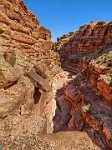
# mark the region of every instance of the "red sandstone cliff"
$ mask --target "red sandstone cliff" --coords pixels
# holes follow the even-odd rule
[[[51,40],[51,34],[49,30],[39,25],[39,22],[33,13],[28,11],[22,0],[0,0],[0,145],[5,149],[11,150],[16,149],[30,149],[48,149],[59,150],[61,146],[63,150],[67,149],[88,150],[95,150],[99,149],[85,132],[89,134],[96,144],[105,149],[112,149],[112,80],[112,50],[111,46],[112,42],[112,23],[100,22],[101,23],[94,22],[83,26],[75,32],[72,32],[59,38],[55,44]],[[57,132],[59,131],[64,131],[59,133],[54,134],[51,132]],[[61,60],[62,69],[60,66],[60,58]],[[68,72],[63,71],[62,68],[68,71]],[[82,132],[73,132],[77,130]],[[70,77],[75,74],[77,76]],[[73,131],[71,132],[63,132],[65,131]],[[51,134],[46,134],[50,132]]]
[[[108,23],[104,22],[91,22],[90,24],[86,24],[86,25],[80,27],[80,29],[74,32],[72,32],[68,34],[58,38],[56,44],[56,49],[59,53],[61,58],[63,67],[67,68],[68,65],[68,68],[73,68],[73,69],[77,67],[75,64],[77,64],[83,56],[86,56],[92,53],[97,50],[104,48],[112,44],[112,22]]]
[[[93,150],[98,148],[92,141],[86,133],[74,132],[72,134],[68,132],[69,133],[50,134],[46,135],[48,132],[52,133],[53,129],[52,114],[55,113],[54,105],[55,103],[55,93],[53,96],[53,90],[51,84],[55,75],[61,71],[59,57],[58,53],[53,51],[54,43],[50,40],[51,34],[49,30],[39,25],[39,22],[32,12],[28,11],[25,5],[22,0],[0,0],[0,147],[7,150],[11,150],[15,149],[18,150],[23,149],[27,150],[36,149],[52,149],[56,150],[60,148],[59,147],[71,149],[78,148],[76,149],[81,149],[84,147],[92,148]],[[68,142],[69,136],[73,139]],[[74,137],[77,139],[74,145]]]
[[[56,50],[60,55],[62,66],[63,69],[76,74],[76,77],[72,80],[62,89],[64,97],[65,102],[67,103],[69,107],[66,121],[59,127],[61,128],[56,128],[55,124],[55,132],[62,130],[66,126],[65,130],[86,130],[88,133],[98,145],[105,149],[112,149],[112,109],[112,35],[111,30],[112,27],[111,22],[107,24],[106,22],[93,22],[83,26],[78,30],[76,32],[70,33],[59,38],[56,44]],[[57,106],[61,110],[62,105],[59,100]],[[57,124],[58,112],[55,118],[54,123]]]
[[[52,50],[54,44],[51,40],[51,34],[49,30],[39,25],[39,22],[32,12],[28,11],[22,0],[0,0],[0,141],[5,139],[7,137],[24,135],[29,136],[32,134],[45,133],[47,132],[47,129],[45,111],[46,104],[51,87],[48,81],[53,76],[60,71],[59,62],[59,55]]]

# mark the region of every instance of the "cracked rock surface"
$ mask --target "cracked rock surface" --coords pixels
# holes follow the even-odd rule
[[[41,26],[40,25],[38,20],[32,12],[27,9],[23,1],[24,0],[0,0],[0,148],[4,150],[85,150],[112,150],[112,60],[112,23],[100,22],[93,22],[87,25],[82,26],[79,30],[70,33],[59,38],[55,44],[51,40],[51,34],[49,30]]]

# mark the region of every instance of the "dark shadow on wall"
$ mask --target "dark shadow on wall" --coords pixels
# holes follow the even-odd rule
[[[61,131],[69,131],[68,126],[68,122],[69,122],[71,118],[70,111],[70,107],[66,101],[65,102],[64,96],[64,92],[62,87],[61,89],[57,90],[55,98],[56,100],[56,106],[55,115],[53,119],[54,129],[54,133]]]
[[[41,96],[41,92],[40,92],[38,87],[35,87],[33,98],[34,98],[34,104],[37,104],[39,101]]]

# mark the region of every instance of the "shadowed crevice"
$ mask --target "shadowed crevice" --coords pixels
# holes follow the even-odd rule
[[[37,104],[39,101],[41,96],[41,92],[40,92],[38,87],[35,87],[33,98],[34,98],[34,104]]]

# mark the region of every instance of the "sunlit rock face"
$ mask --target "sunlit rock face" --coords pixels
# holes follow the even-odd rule
[[[69,130],[87,131],[88,133],[99,146],[105,149],[112,149],[112,127],[111,129],[112,123],[112,74],[112,41],[111,26],[111,22],[107,24],[106,22],[93,22],[83,26],[75,32],[70,33],[59,38],[58,39],[55,46],[57,51],[60,55],[62,68],[73,74],[75,73],[77,75],[72,79],[61,89],[63,92],[63,98],[68,106],[67,112],[65,107],[63,111],[65,111],[67,117],[65,121],[61,123],[64,118],[63,116],[60,117],[61,111],[60,113],[57,111],[56,116],[54,119],[55,127],[56,132],[62,130]],[[58,100],[57,105],[57,110],[59,110],[63,109],[62,102]],[[60,128],[57,127],[60,121]],[[59,121],[58,117],[63,118]]]
[[[39,22],[35,16],[32,12],[27,10],[26,6],[24,5],[23,1],[19,0],[0,0],[0,136],[0,140],[5,139],[4,136],[22,136],[24,135],[29,136],[32,134],[47,133],[48,129],[47,128],[46,109],[47,99],[51,100],[50,94],[52,94],[51,86],[49,82],[53,76],[59,72],[60,68],[59,55],[53,51],[54,44],[51,40],[51,34],[49,30],[39,25]]]
[[[9,60],[8,56],[6,55],[10,55],[9,57],[11,57],[12,61],[16,60],[15,59],[11,54],[12,53],[17,56],[16,57],[20,54],[16,53],[18,54],[15,53],[18,52],[22,54],[25,60],[36,66],[39,66],[44,72],[45,73],[49,75],[50,71],[55,74],[55,73],[58,69],[58,66],[56,69],[55,65],[59,63],[59,58],[58,54],[53,52],[53,42],[49,39],[51,39],[51,34],[49,30],[39,25],[39,22],[32,12],[27,10],[27,9],[23,2],[15,0],[13,1],[4,0],[4,1],[1,0],[0,3],[0,45],[2,49],[4,55],[10,64],[15,62],[13,62],[9,62]]]
[[[104,21],[100,22],[92,22],[83,26],[81,26],[79,30],[72,32],[71,32],[68,34],[62,36],[57,39],[56,45],[56,49],[59,53],[61,58],[62,65],[66,70],[66,68],[73,69],[77,71],[78,69],[77,65],[78,65],[81,58],[90,54],[95,51],[99,50],[100,49],[106,48],[108,46],[112,44],[112,22],[108,23],[107,23]],[[80,65],[79,66],[80,68]]]
[[[0,136],[0,148],[11,150],[17,149],[16,150],[46,149],[59,150],[61,146],[63,150],[67,149],[72,150],[72,149],[83,150],[97,150],[101,149],[97,145],[105,149],[112,149],[112,104],[112,75],[111,77],[112,69],[112,52],[111,46],[112,40],[111,27],[111,23],[101,22],[99,23],[95,22],[85,25],[75,32],[72,32],[59,38],[55,44],[51,40],[51,34],[49,30],[39,25],[39,21],[31,11],[28,11],[22,0],[0,0]]]

